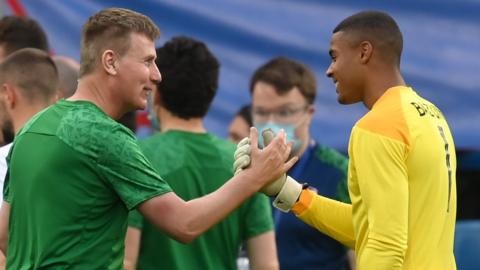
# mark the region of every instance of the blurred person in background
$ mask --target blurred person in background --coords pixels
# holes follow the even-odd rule
[[[315,110],[314,104],[317,90],[315,75],[308,67],[301,63],[284,57],[279,57],[270,60],[255,71],[250,82],[250,91],[252,99],[252,113],[254,125],[260,132],[269,128],[276,132],[282,129],[286,131],[288,140],[294,141],[291,155],[299,156],[299,161],[289,170],[288,174],[305,181],[321,195],[348,203],[350,202],[347,185],[347,158],[335,150],[315,141],[310,133],[310,126]],[[291,215],[282,215],[276,208],[273,212],[280,265],[281,269],[349,269],[347,249],[340,243],[326,235],[322,234]]]
[[[27,17],[10,15],[8,16],[3,16],[0,20],[0,62],[8,55],[22,48],[36,48],[48,52],[49,49],[47,37],[41,26],[33,19]],[[0,134],[0,146],[12,142],[14,134],[9,132],[10,127],[3,128],[5,124],[0,121],[0,128],[2,132]]]
[[[39,49],[25,48],[17,51],[6,57],[0,64],[0,119],[9,133],[16,134],[32,116],[55,102],[56,92],[58,84],[58,74],[54,63],[47,53]],[[8,170],[6,158],[13,143],[10,143],[0,147],[0,191],[3,191],[3,183]],[[0,262],[5,260],[3,254],[1,256]]]
[[[203,196],[217,189],[233,176],[233,156],[235,145],[208,132],[205,128],[203,120],[217,91],[220,64],[204,43],[187,37],[175,37],[157,50],[157,65],[162,74],[162,81],[153,93],[153,106],[159,120],[161,132],[141,142],[141,148],[156,170],[161,172],[162,177],[182,199],[189,200]],[[237,256],[242,242],[246,240],[251,269],[278,269],[278,265],[269,198],[259,193],[254,195],[219,223],[188,245],[181,244],[172,239],[136,211],[130,213],[129,229],[127,233],[125,264],[126,269],[152,270],[161,268],[182,270],[199,269],[236,269]]]
[[[77,61],[69,57],[63,56],[57,56],[52,57],[56,65],[59,75],[59,85],[58,90],[57,99],[64,99],[68,98],[73,95],[76,89],[78,84],[78,80],[80,65]]]
[[[249,136],[250,129],[253,125],[251,113],[251,105],[244,105],[239,109],[229,125],[228,132],[228,139],[237,144],[242,139]]]

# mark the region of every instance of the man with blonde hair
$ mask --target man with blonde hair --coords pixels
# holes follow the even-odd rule
[[[9,157],[9,169],[0,220],[0,239],[4,239],[9,227],[8,244],[4,241],[0,242],[0,248],[7,253],[7,269],[122,269],[128,212],[136,208],[149,220],[172,237],[182,242],[190,242],[222,219],[263,186],[290,168],[296,160],[287,161],[291,145],[285,143],[285,134],[280,134],[267,149],[252,148],[252,167],[233,177],[216,191],[203,197],[186,202],[173,193],[168,184],[163,181],[140,150],[133,133],[115,121],[127,112],[138,109],[144,109],[147,103],[147,95],[162,78],[155,64],[156,57],[154,43],[160,31],[148,17],[128,9],[110,8],[101,11],[90,17],[84,26],[82,34],[80,80],[76,93],[67,100],[61,100],[33,118],[22,130],[16,139]],[[252,141],[256,144],[257,132],[252,129]]]

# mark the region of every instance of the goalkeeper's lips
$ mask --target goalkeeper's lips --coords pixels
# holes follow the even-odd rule
[[[338,81],[335,79],[333,79],[333,82],[335,86],[336,92],[337,93],[339,93],[338,88]]]

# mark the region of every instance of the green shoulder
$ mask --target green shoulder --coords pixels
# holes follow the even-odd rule
[[[315,150],[315,154],[318,159],[332,166],[337,169],[343,171],[345,175],[347,174],[348,166],[348,159],[347,157],[336,150],[326,146],[320,145],[317,146]]]
[[[345,203],[351,203],[351,202],[348,190],[348,158],[336,150],[322,145],[320,145],[315,149],[315,154],[318,159],[335,168],[342,172],[343,176],[338,183],[337,188],[337,199]]]

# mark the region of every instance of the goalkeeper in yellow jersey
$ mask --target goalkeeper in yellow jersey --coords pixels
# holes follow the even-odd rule
[[[316,194],[290,177],[285,175],[261,190],[266,194],[275,197],[274,206],[286,212],[291,211],[302,220],[355,250],[358,269],[392,270],[397,269],[447,270],[456,269],[453,247],[456,210],[456,160],[454,143],[447,123],[442,113],[435,105],[419,96],[412,88],[408,87],[400,72],[400,61],[403,44],[402,34],[393,18],[383,12],[368,11],[355,14],[345,19],[334,29],[329,52],[332,61],[326,73],[335,83],[339,104],[350,104],[361,102],[370,110],[352,128],[348,151],[350,158],[349,163],[348,184],[352,205],[331,200]],[[249,165],[249,139],[239,142],[236,154],[235,168],[239,170]],[[309,179],[297,179],[303,182]]]

